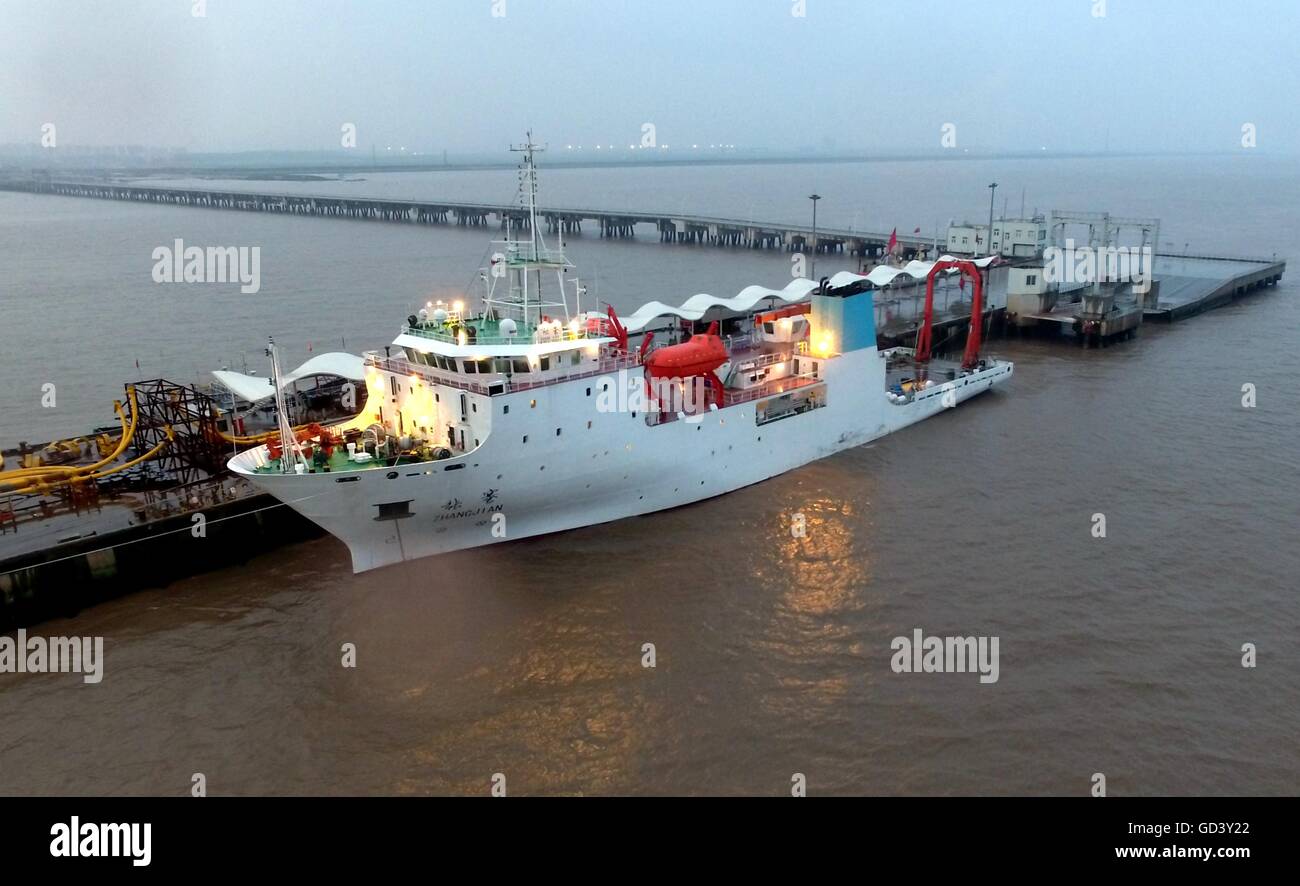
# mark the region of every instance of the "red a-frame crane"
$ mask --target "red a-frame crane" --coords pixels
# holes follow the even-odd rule
[[[959,269],[963,276],[971,279],[973,288],[971,321],[962,364],[963,370],[971,370],[978,364],[981,340],[983,279],[979,268],[974,262],[967,260],[942,260],[935,263],[927,277],[925,306],[922,326],[919,330],[915,350],[915,362],[926,363],[931,359],[933,312],[933,295],[935,278],[940,272],[953,268]]]

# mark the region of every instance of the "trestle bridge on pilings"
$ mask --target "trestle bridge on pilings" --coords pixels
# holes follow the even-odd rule
[[[530,228],[529,210],[518,205],[293,194],[279,194],[34,178],[0,179],[0,190],[15,190],[76,197],[145,202],[170,205],[428,225],[488,226],[494,224],[520,231]],[[804,252],[811,251],[814,232],[811,225],[784,224],[674,213],[579,209],[539,208],[538,216],[548,233],[578,234],[586,224],[603,238],[630,238],[646,227],[657,231],[661,242]],[[874,257],[884,255],[891,233],[817,227],[816,252]],[[898,250],[905,259],[933,249],[931,237],[898,234]]]

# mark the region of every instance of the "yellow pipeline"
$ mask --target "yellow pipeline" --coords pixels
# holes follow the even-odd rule
[[[99,479],[121,471],[147,460],[153,457],[165,447],[174,441],[175,434],[171,426],[167,424],[164,428],[166,437],[148,452],[132,460],[113,467],[105,471],[88,476],[75,478],[74,482],[81,482],[92,479]]]
[[[19,493],[34,491],[45,491],[58,485],[89,475],[120,457],[133,438],[138,426],[138,403],[135,388],[128,385],[127,390],[131,411],[129,424],[120,402],[114,400],[114,407],[123,426],[123,433],[114,452],[107,457],[91,465],[73,466],[47,466],[20,469],[6,472],[4,482],[0,484],[0,492]],[[168,442],[171,438],[171,431],[168,427]]]
[[[236,436],[223,431],[215,431],[225,442],[241,445],[260,445],[271,439],[278,438],[279,430],[271,430],[256,435]],[[309,427],[310,423],[292,427],[295,434]]]
[[[138,405],[136,392],[133,386],[128,386],[127,390],[131,411],[129,427],[127,425],[127,418],[122,409],[122,404],[118,401],[114,401],[114,407],[123,425],[123,433],[114,452],[108,456],[93,464],[81,466],[45,466],[37,468],[23,469],[24,471],[41,472],[56,471],[76,473],[85,473],[94,471],[116,460],[125,450],[134,436],[138,426]]]
[[[174,441],[175,435],[172,426],[168,425],[164,427],[166,437],[148,452],[136,458],[101,472],[64,478],[38,478],[25,487],[12,491],[18,493],[48,492],[63,484],[79,484],[103,478],[131,467],[154,457],[165,447]]]
[[[123,433],[115,451],[107,457],[91,465],[73,466],[45,466],[21,469],[7,473],[9,478],[19,479],[26,475],[73,474],[93,471],[111,462],[120,456],[134,436],[138,421],[138,409],[135,389],[128,386],[128,394],[132,411],[129,429],[127,425],[127,418],[122,409],[122,404],[118,401],[114,401],[114,407],[123,425]]]

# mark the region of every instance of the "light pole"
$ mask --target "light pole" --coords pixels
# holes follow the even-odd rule
[[[987,251],[987,255],[993,255],[992,245],[993,227],[994,197],[998,183],[994,182],[989,185],[990,193],[990,199],[989,222],[986,234],[988,240],[986,244]]]
[[[810,279],[816,281],[815,268],[815,257],[817,249],[817,203],[822,197],[815,193],[808,196],[812,203],[812,254],[810,260]]]

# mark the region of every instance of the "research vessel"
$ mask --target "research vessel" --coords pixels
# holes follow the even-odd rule
[[[656,301],[623,318],[610,308],[582,311],[582,289],[559,240],[549,248],[538,229],[535,149],[530,135],[519,172],[529,223],[508,233],[479,275],[483,290],[475,301],[429,302],[408,318],[390,347],[364,354],[366,396],[360,413],[344,422],[293,428],[282,418],[278,438],[232,457],[229,467],[346,543],[356,572],[447,552],[596,524],[697,502],[757,483],[933,416],[1011,379],[1013,363],[979,357],[981,269],[994,260],[915,262],[887,272],[932,280],[942,274],[967,274],[973,282],[972,321],[963,360],[947,363],[930,358],[931,298],[915,348],[877,349],[875,293],[880,277],[843,272],[821,280],[798,278],[779,289],[750,286],[729,299],[698,294],[675,306]],[[280,375],[272,347],[273,378]]]

